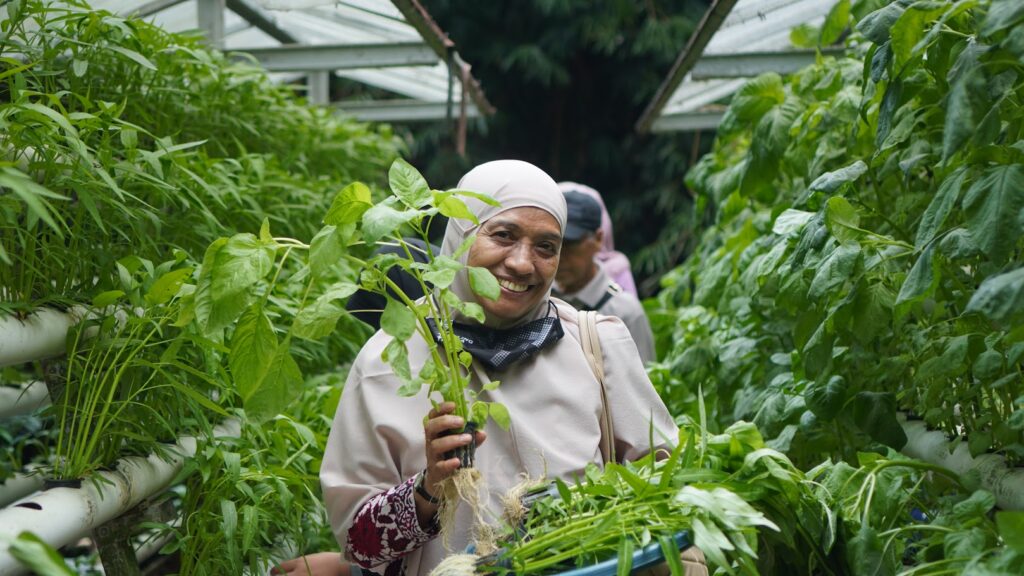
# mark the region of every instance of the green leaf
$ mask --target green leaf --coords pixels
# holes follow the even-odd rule
[[[618,550],[618,560],[616,572],[617,576],[627,576],[631,573],[634,550],[634,543],[631,537],[625,537],[621,539]]]
[[[309,263],[310,269],[315,277],[322,278],[329,275],[343,259],[347,251],[345,232],[333,225],[326,225],[316,234],[310,243]]]
[[[386,304],[381,317],[381,329],[386,333],[402,341],[408,340],[415,331],[416,325],[416,317],[413,311],[408,308],[405,304],[389,298]]]
[[[845,404],[847,387],[846,381],[842,376],[834,375],[825,383],[814,383],[806,389],[804,395],[808,408],[818,417],[825,420],[831,420],[837,416]]]
[[[836,196],[829,199],[826,205],[825,218],[826,226],[832,234],[841,244],[848,245],[856,244],[864,233],[859,229],[860,221],[860,216],[856,209],[843,197]]]
[[[790,41],[793,47],[809,49],[814,48],[819,44],[820,32],[819,28],[807,23],[801,23],[794,27],[790,31]]]
[[[506,407],[502,404],[495,402],[491,402],[489,405],[489,415],[499,427],[506,431],[510,429],[511,420],[510,415]]]
[[[853,336],[860,342],[865,344],[870,342],[890,329],[892,325],[895,296],[884,283],[872,283],[857,292],[854,303],[853,326]]]
[[[436,193],[435,200],[438,209],[441,214],[449,218],[463,219],[471,221],[475,224],[479,224],[479,220],[468,207],[462,199],[448,193]],[[437,203],[438,197],[443,198]]]
[[[1005,326],[1019,325],[1024,319],[1024,267],[986,278],[972,296],[966,308],[967,312],[979,312],[991,320]]]
[[[100,293],[93,298],[92,304],[93,308],[102,309],[114,304],[124,296],[125,292],[121,290],[111,290]]]
[[[933,293],[939,282],[939,272],[935,262],[936,256],[934,243],[930,243],[923,250],[904,281],[896,300],[896,305],[898,306],[919,301]]]
[[[895,397],[892,393],[863,391],[855,396],[853,402],[853,420],[860,429],[877,441],[899,450],[906,444],[907,438],[901,426],[896,418],[896,402]]]
[[[955,205],[967,174],[967,167],[960,167],[943,180],[931,202],[922,216],[917,232],[915,244],[920,250],[931,241],[942,226]]]
[[[416,169],[403,159],[397,158],[392,164],[389,170],[389,185],[394,194],[409,208],[416,210],[431,202],[432,196],[431,191],[425,179]]]
[[[784,236],[800,231],[807,222],[814,217],[815,213],[790,208],[779,214],[773,225],[772,233]]]
[[[890,39],[890,30],[893,25],[902,15],[905,10],[904,6],[899,2],[892,2],[866,16],[857,24],[857,29],[866,37],[876,44],[880,45],[886,42]]]
[[[941,4],[930,2],[916,2],[908,7],[899,17],[890,29],[894,70],[900,71],[913,55],[914,49],[924,36],[929,23],[935,20],[945,11],[946,7]]]
[[[355,182],[345,187],[335,198],[324,219],[324,224],[337,226],[359,222],[365,212],[373,206],[371,191],[366,185],[360,182]]]
[[[981,28],[982,35],[989,36],[1001,30],[1012,27],[1024,19],[1024,4],[1016,0],[992,0],[990,5],[984,22]]]
[[[798,98],[787,98],[783,103],[772,108],[761,117],[756,126],[749,153],[749,161],[740,183],[740,191],[743,196],[756,198],[765,201],[772,201],[779,191],[773,184],[778,172],[780,159],[790,140],[790,130],[803,111],[804,105]]]
[[[40,576],[74,576],[75,572],[68,568],[60,554],[36,535],[28,531],[24,531],[9,543],[8,553],[22,565]]]
[[[820,264],[808,290],[807,297],[813,300],[819,299],[843,286],[848,281],[853,280],[861,250],[858,244],[839,245],[821,264]]]
[[[220,500],[221,518],[221,524],[225,537],[229,539],[234,537],[237,528],[238,520],[237,509],[233,501],[226,499]]]
[[[301,390],[303,385],[303,379],[301,371],[289,351],[290,342],[287,338],[278,347],[265,377],[259,387],[243,405],[247,416],[258,422],[263,421],[275,415],[286,411],[288,406]]]
[[[868,166],[861,160],[857,161],[849,165],[834,171],[825,173],[816,178],[810,185],[809,189],[813,191],[819,191],[831,194],[837,190],[844,184],[856,181],[868,170]]]
[[[162,275],[151,285],[144,298],[149,305],[159,305],[167,303],[177,295],[185,281],[193,273],[193,268],[187,267],[170,271]]]
[[[977,528],[971,528],[966,530],[960,529],[944,535],[944,553],[947,558],[971,558],[977,556],[983,552],[988,548],[986,535],[983,531]]]
[[[834,44],[840,37],[849,24],[850,18],[850,0],[840,0],[830,10],[822,26],[820,37],[820,44],[826,46]]]
[[[1014,249],[1015,243],[1007,240],[1021,237],[1022,225],[1019,215],[1024,208],[1024,166],[1017,164],[990,167],[970,188],[964,198],[963,205],[968,215],[965,227],[970,231],[975,244],[993,260],[1002,263]]]
[[[404,342],[394,337],[388,344],[383,351],[381,357],[393,370],[403,383],[408,384],[408,387],[404,386],[399,390],[399,394],[403,396],[411,396],[419,393],[421,387],[422,381],[414,381],[412,377],[408,357],[408,350]]]
[[[979,65],[976,50],[967,49],[962,52],[958,59],[957,67],[965,70],[954,79],[946,103],[945,110],[946,114],[943,133],[943,162],[947,162],[953,155],[962,150],[965,144],[975,135],[982,120],[992,107],[984,73]]]
[[[140,53],[122,46],[111,44],[106,44],[106,47],[126,57],[147,69],[154,71],[157,71],[157,67],[148,59]]]
[[[396,210],[393,206],[393,199],[389,199],[368,209],[362,216],[362,223],[364,236],[367,242],[373,243],[386,235],[395,233],[400,227],[411,221],[418,219],[423,214],[417,210]]]
[[[1019,553],[1024,553],[1024,512],[1018,511],[998,511],[995,516],[996,522],[999,532],[1001,538],[1005,544]]]
[[[471,288],[476,294],[494,301],[500,300],[501,289],[497,280],[491,272],[485,268],[479,267],[468,267],[469,280]]]
[[[341,282],[332,286],[321,295],[310,305],[304,308],[296,315],[293,327],[293,333],[296,337],[311,340],[317,340],[325,337],[333,332],[338,320],[344,313],[344,308],[339,301],[349,297],[358,290],[358,286],[349,282]]]
[[[428,271],[423,274],[423,279],[432,284],[435,288],[442,289],[448,288],[454,280],[458,272],[463,269],[463,265],[457,261],[447,256],[438,256],[429,266]]]
[[[748,122],[759,120],[767,112],[785,101],[785,93],[781,76],[774,72],[770,72],[761,75],[749,81],[733,96],[730,106],[731,111],[736,114],[738,119]]]
[[[237,324],[230,343],[229,366],[236,389],[243,401],[249,400],[260,387],[277,352],[278,341],[271,322],[260,305],[254,305],[244,312]]]
[[[895,567],[891,561],[887,559],[882,541],[875,529],[869,525],[863,524],[855,536],[849,541],[847,556],[851,574],[855,576],[893,576],[895,572]]]
[[[684,576],[686,571],[683,567],[678,546],[673,536],[666,534],[658,535],[658,540],[663,557],[670,570],[671,576]]]

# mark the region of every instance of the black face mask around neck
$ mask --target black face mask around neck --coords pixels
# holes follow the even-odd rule
[[[454,333],[460,338],[464,350],[468,352],[488,369],[499,372],[503,371],[511,365],[534,355],[544,348],[556,342],[565,335],[553,304],[549,302],[549,313],[546,317],[528,322],[506,330],[498,330],[479,325],[470,325],[457,322],[453,323]],[[434,319],[430,318],[426,321],[437,344],[443,344],[440,332]]]

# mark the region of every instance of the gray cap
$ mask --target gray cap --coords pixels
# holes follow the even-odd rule
[[[564,241],[575,242],[595,232],[601,227],[602,219],[602,212],[599,203],[588,195],[575,191],[564,191],[567,208],[567,219],[564,237]]]

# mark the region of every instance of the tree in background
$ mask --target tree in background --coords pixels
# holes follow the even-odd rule
[[[657,288],[657,279],[685,254],[692,200],[682,181],[700,141],[693,134],[637,135],[632,128],[705,11],[707,1],[665,0],[508,0],[488,2],[465,0],[423,0],[427,9],[457,45],[499,113],[473,125],[468,138],[466,159],[454,154],[447,124],[413,127],[411,156],[430,181],[450,185],[472,165],[506,156],[533,162],[560,180],[582,181],[602,192],[615,220],[617,248],[631,255],[638,283],[648,276],[647,293]]]

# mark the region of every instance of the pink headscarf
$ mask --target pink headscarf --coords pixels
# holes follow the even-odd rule
[[[585,194],[597,200],[602,209],[602,221],[603,241],[601,250],[596,257],[610,277],[626,292],[638,296],[629,260],[623,253],[615,250],[613,236],[611,219],[599,192],[592,188],[575,182],[564,181],[557,184],[562,192],[575,191]]]

